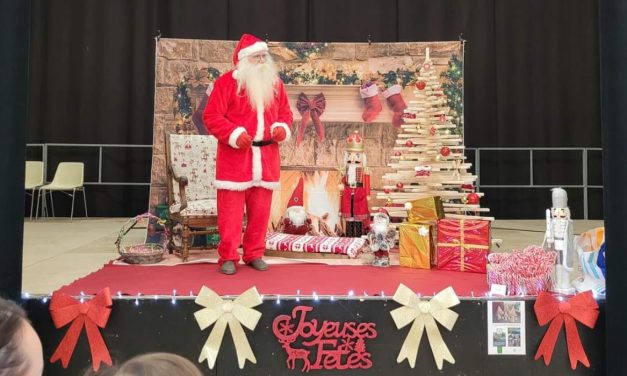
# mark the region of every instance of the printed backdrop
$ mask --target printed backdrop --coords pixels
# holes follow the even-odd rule
[[[283,188],[274,195],[271,228],[276,226],[301,172],[305,182],[306,208],[313,215],[321,218],[328,212],[325,220],[331,229],[338,222],[339,196],[336,182],[340,181],[337,171],[343,160],[346,138],[353,130],[359,130],[365,138],[368,165],[371,171],[372,187],[377,190],[382,184],[381,176],[390,170],[387,166],[396,138],[397,131],[391,123],[392,111],[382,94],[378,95],[383,110],[368,124],[361,117],[365,107],[359,92],[360,84],[373,80],[382,90],[399,83],[403,88],[401,95],[408,104],[412,99],[417,71],[425,60],[425,51],[429,47],[432,63],[442,84],[457,127],[456,133],[463,134],[462,100],[463,76],[458,68],[452,76],[450,69],[460,67],[462,58],[461,42],[368,43],[315,43],[269,42],[269,47],[284,81],[294,115],[293,138],[281,147],[282,178]],[[165,133],[205,134],[201,114],[215,79],[232,68],[232,55],[237,41],[159,39],[156,48],[156,67],[153,151],[151,179],[150,208],[153,212],[156,205],[166,203],[166,186]],[[324,96],[325,108],[317,125],[310,119],[302,130],[302,141],[297,145],[296,136],[303,126],[302,117],[296,106],[298,97],[302,95],[312,99],[320,94]],[[321,127],[325,135],[324,141],[320,140]]]

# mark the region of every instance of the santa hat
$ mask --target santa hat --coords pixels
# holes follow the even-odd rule
[[[300,177],[299,181],[295,189],[294,190],[290,199],[287,206],[289,208],[295,206],[300,206],[300,207],[304,206],[303,201],[304,182],[302,177]]]
[[[268,45],[260,39],[250,34],[243,34],[235,49],[233,57],[233,62],[236,67],[238,62],[244,58],[252,54],[263,51],[268,51]]]

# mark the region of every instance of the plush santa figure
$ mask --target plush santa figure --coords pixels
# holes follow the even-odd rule
[[[216,175],[218,226],[221,241],[218,247],[220,268],[224,274],[233,274],[236,270],[235,266],[239,260],[237,250],[241,243],[241,233],[244,208],[247,216],[247,224],[243,239],[243,261],[257,270],[264,270],[268,267],[262,259],[265,249],[265,235],[270,213],[272,190],[279,189],[280,158],[279,143],[289,139],[292,116],[284,86],[278,76],[276,67],[269,53],[267,44],[254,36],[244,34],[237,45],[233,57],[235,69],[224,74],[216,80],[203,115],[203,121],[208,131],[218,139],[216,162]]]
[[[395,230],[389,227],[390,220],[388,212],[385,209],[381,208],[374,214],[368,238],[370,249],[374,254],[373,266],[381,267],[385,267],[389,266],[389,250],[395,246]]]
[[[288,203],[286,211],[282,221],[282,232],[284,233],[296,235],[306,235],[311,230],[311,219],[308,217],[304,207],[303,200],[304,185],[303,178],[301,177]]]
[[[370,177],[366,167],[366,156],[364,148],[364,141],[357,130],[347,138],[347,145],[344,157],[344,166],[340,169],[343,176],[339,188],[341,192],[341,199],[340,214],[344,222],[345,234],[348,237],[361,237],[368,229],[370,215],[368,205],[368,201],[370,193]]]

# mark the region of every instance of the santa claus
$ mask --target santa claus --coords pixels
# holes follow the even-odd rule
[[[282,232],[284,233],[296,235],[305,235],[309,233],[311,229],[311,220],[308,216],[303,203],[304,184],[302,176],[301,177],[289,200],[285,214],[282,220]]]
[[[219,141],[216,159],[216,175],[218,226],[221,241],[218,247],[220,270],[226,274],[235,274],[239,256],[236,249],[240,246],[244,207],[247,215],[247,224],[243,239],[243,261],[257,270],[267,270],[267,265],[262,259],[265,249],[265,236],[270,214],[272,191],[279,189],[280,158],[278,144],[289,139],[292,116],[283,84],[279,78],[277,69],[269,53],[267,44],[254,36],[245,33],[237,44],[233,57],[235,69],[226,73],[216,80],[203,115],[203,121],[209,133],[213,134]]]

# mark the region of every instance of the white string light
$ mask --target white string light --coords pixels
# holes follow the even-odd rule
[[[296,299],[295,297],[296,302],[300,302],[300,290],[297,290],[297,294]]]
[[[277,305],[279,305],[281,301],[280,300],[280,295],[277,295],[276,302]]]
[[[319,299],[317,294],[314,290],[313,293],[313,297],[314,301],[318,301]]]

